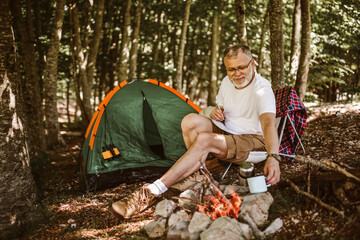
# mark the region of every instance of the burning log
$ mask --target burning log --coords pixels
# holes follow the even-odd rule
[[[223,216],[227,216],[232,217],[237,219],[239,213],[241,208],[240,208],[242,201],[241,202],[242,198],[236,193],[232,191],[230,194],[230,199],[227,199],[226,196],[222,196],[220,192],[216,190],[215,192],[215,196],[205,197],[205,201],[208,205],[198,205],[198,211],[207,215],[213,220]]]
[[[234,213],[236,210],[230,201],[228,200],[224,194],[218,187],[215,183],[215,181],[212,176],[211,174],[206,167],[206,166],[203,162],[201,169],[200,167],[200,172],[207,178],[211,185],[215,190],[215,196],[217,193],[220,194],[221,198],[225,200],[228,206],[229,206],[233,209]]]

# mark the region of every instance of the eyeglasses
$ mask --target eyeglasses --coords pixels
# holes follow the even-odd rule
[[[236,73],[236,71],[240,70],[238,71],[244,70],[248,68],[252,60],[251,58],[247,65],[243,66],[240,66],[236,68],[230,68],[226,69],[228,73],[232,74]]]

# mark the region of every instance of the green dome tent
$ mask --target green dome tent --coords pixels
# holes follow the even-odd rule
[[[158,81],[150,79],[145,81],[136,80],[130,83],[123,82],[112,90],[100,104],[91,121],[85,135],[85,140],[82,150],[83,161],[82,168],[82,176],[88,191],[112,187],[124,182],[128,183],[153,179],[160,177],[174,162],[187,151],[181,134],[181,122],[184,116],[190,113],[198,113],[201,109],[188,99],[172,88]]]

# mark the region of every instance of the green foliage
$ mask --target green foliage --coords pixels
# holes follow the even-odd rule
[[[308,89],[313,89],[317,92],[327,91],[331,83],[336,85],[341,92],[348,91],[353,92],[358,90],[357,87],[358,83],[354,79],[358,66],[360,46],[359,44],[360,34],[360,6],[358,1],[347,0],[341,1],[333,1],[328,0],[324,1],[312,1],[311,15],[312,17],[312,58],[308,81]]]
[[[354,95],[359,91],[358,82],[360,50],[360,5],[358,0],[311,0],[311,60],[308,81],[308,90],[316,94],[327,90],[332,83],[336,83],[336,90]],[[138,53],[137,74],[138,78],[154,78],[171,84],[176,74],[176,64],[184,14],[185,1],[181,0],[166,1],[160,0],[155,1],[143,0],[143,4],[138,47]],[[212,22],[214,11],[220,11],[221,21],[221,37],[219,49],[218,74],[219,82],[226,74],[222,57],[223,51],[227,46],[238,43],[236,24],[236,9],[234,0],[222,1],[192,0],[191,5],[185,50],[184,69],[184,84],[189,87],[194,79],[199,79],[202,84],[202,88],[208,86],[210,63],[209,59],[212,34]],[[112,0],[107,2],[104,12],[103,30],[96,64],[93,93],[98,96],[99,87],[102,92],[102,96],[95,100],[94,106],[117,84],[122,31],[126,1]],[[67,98],[68,85],[71,99],[75,99],[75,86],[73,76],[80,70],[72,65],[72,52],[70,44],[70,31],[73,26],[69,21],[70,17],[70,4],[66,7],[59,58],[58,72],[58,98]],[[260,38],[268,1],[255,0],[245,2],[246,26],[248,43],[256,60],[260,50]],[[283,20],[284,62],[285,80],[288,85],[292,84],[289,75],[289,61],[292,30],[292,23],[294,0],[283,0],[282,11]],[[92,6],[88,0],[76,1],[79,11],[79,17],[81,29],[81,41],[83,46],[86,35],[91,43],[96,11],[96,0]],[[55,1],[39,1],[41,18],[42,34],[39,38],[35,39],[35,44],[46,47],[49,40],[49,31],[53,26],[49,20],[54,11]],[[266,25],[264,60],[262,72],[263,77],[270,79],[271,68],[270,61],[270,47],[269,25]],[[131,23],[134,27],[135,8],[140,2],[134,0],[131,15]],[[90,27],[85,26],[90,17]],[[90,49],[83,49],[84,53],[88,53]],[[104,85],[100,88],[100,83]]]

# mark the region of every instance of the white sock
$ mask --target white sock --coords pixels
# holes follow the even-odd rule
[[[148,185],[147,188],[149,188],[152,194],[156,195],[160,195],[168,190],[168,188],[162,183],[160,179],[157,180],[153,183]]]

